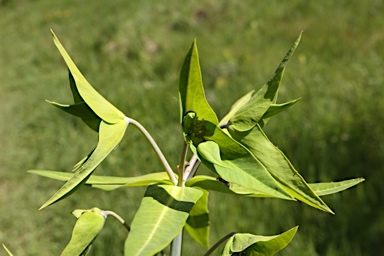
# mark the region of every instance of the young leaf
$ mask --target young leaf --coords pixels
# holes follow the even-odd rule
[[[210,106],[207,101],[205,97],[201,74],[197,46],[195,40],[185,58],[182,68],[180,76],[179,87],[179,96],[180,104],[181,122],[183,121],[183,117],[189,112],[195,112],[197,116],[200,120],[203,119],[211,122],[212,123],[217,124],[218,120],[215,113]]]
[[[3,244],[2,244],[5,251],[7,252],[8,256],[13,256],[13,255],[9,249]]]
[[[74,84],[76,87],[78,94],[74,93],[73,86],[71,86],[72,91],[74,95],[75,101],[77,104],[80,100],[79,95],[83,100],[95,113],[99,117],[108,123],[114,124],[124,119],[124,114],[109,102],[94,89],[83,76],[70,57],[58,39],[53,31],[51,31],[53,38],[55,44],[62,56],[68,67],[70,74],[73,78]]]
[[[202,190],[204,194],[200,198],[195,204],[192,209],[185,225],[185,229],[193,239],[204,247],[209,248],[209,238],[210,224],[209,217],[208,202],[208,198],[209,192],[206,190]]]
[[[134,218],[131,227],[131,231],[125,242],[125,255],[153,255],[164,249],[180,232],[185,224],[191,210],[194,205],[203,194],[201,190],[193,188],[173,186],[174,185],[149,185],[139,208]]]
[[[102,215],[100,209],[95,208],[89,211],[85,211],[79,216],[74,228],[72,234],[70,241],[63,251],[61,255],[62,256],[85,255],[94,240],[102,229],[104,225],[105,221],[105,216]]]
[[[82,184],[86,181],[88,177],[92,174],[95,169],[108,155],[119,143],[123,137],[128,124],[124,119],[119,122],[114,124],[109,124],[103,121],[101,122],[99,132],[99,141],[96,147],[90,156],[78,166],[76,166],[76,172],[55,194],[46,202],[43,205],[40,209],[42,209],[60,200],[66,196],[73,192]]]
[[[253,155],[266,167],[268,172],[282,185],[291,196],[311,206],[324,211],[332,213],[331,209],[315,194],[300,174],[295,169],[284,154],[276,147],[272,144],[262,130],[258,124],[249,132],[242,133],[229,129],[229,131],[232,137],[248,148]]]
[[[269,108],[271,104],[276,102],[279,88],[282,79],[286,64],[289,60],[299,43],[301,38],[301,33],[278,67],[275,72],[274,76],[257,92],[252,97],[252,98],[235,113],[230,120],[230,126],[233,130],[242,131],[248,131],[254,127],[260,120]]]
[[[364,181],[366,179],[362,178],[357,178],[348,180],[336,182],[312,183],[308,184],[315,193],[319,196],[324,196],[340,192],[356,185]]]
[[[201,161],[209,168],[219,174],[221,178],[228,182],[236,184],[248,188],[259,191],[260,196],[267,197],[274,197],[283,199],[292,200],[292,198],[269,173],[260,161],[255,158],[246,148],[223,132],[220,128],[216,127],[213,136],[203,137],[209,141],[202,142],[198,144],[197,149]],[[210,160],[215,158],[215,161]]]
[[[226,115],[220,122],[219,125],[223,125],[228,122],[237,111],[241,108],[251,99],[254,93],[253,89],[252,91],[246,94],[239,99],[232,105],[231,109]]]
[[[242,233],[244,234],[236,234],[229,239],[225,246],[221,255],[223,256],[238,255],[267,256],[271,256],[275,254],[287,246],[292,240],[298,228],[299,227],[295,227],[279,235],[273,236],[262,236],[250,234]]]
[[[91,175],[85,182],[86,185],[90,185],[94,188],[110,191],[116,189],[127,186],[147,186],[152,183],[172,184],[166,172],[160,172],[156,173],[152,173],[140,176],[134,177],[125,177],[103,176]],[[64,181],[66,181],[73,177],[74,174],[66,172],[51,171],[45,170],[29,170],[28,172],[53,179]]]

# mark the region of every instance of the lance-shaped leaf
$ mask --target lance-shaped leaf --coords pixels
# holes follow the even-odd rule
[[[109,102],[94,89],[88,82],[81,73],[72,60],[62,45],[52,30],[51,30],[53,38],[55,44],[62,56],[69,70],[70,74],[70,79],[72,92],[76,103],[80,103],[82,99],[98,117],[108,123],[117,123],[124,119],[124,114]],[[71,82],[71,77],[73,77],[73,82]],[[72,85],[75,85],[75,89]]]
[[[310,183],[308,184],[315,193],[319,196],[324,196],[340,192],[347,189],[352,187],[364,181],[366,179],[362,178],[357,178],[353,179],[336,182],[330,182],[314,183]]]
[[[189,112],[193,112],[197,114],[199,119],[203,119],[215,124],[218,124],[218,120],[216,115],[206,100],[203,86],[198,53],[196,42],[195,40],[185,58],[182,68],[180,76],[179,87],[179,96],[180,104],[181,122],[183,121],[183,117]]]
[[[63,251],[61,256],[86,255],[88,251],[94,240],[102,229],[104,225],[106,217],[103,215],[101,210],[97,208],[93,208],[92,210],[87,211],[83,211],[78,218],[73,230],[71,239],[68,244]]]
[[[134,218],[131,227],[131,231],[125,243],[125,256],[142,255],[153,255],[164,249],[181,231],[187,220],[189,213],[196,202],[202,196],[203,192],[198,189],[186,187],[181,187],[170,185],[149,185],[139,208]]]
[[[259,124],[262,128],[267,123],[270,118],[271,117],[285,110],[293,105],[298,102],[301,98],[300,98],[287,102],[279,104],[271,104],[267,111],[266,111],[259,122]]]
[[[279,235],[273,236],[264,236],[242,233],[236,234],[229,239],[226,244],[221,255],[224,256],[236,255],[263,256],[271,256],[275,254],[287,246],[292,240],[298,228],[299,227],[295,227]]]
[[[227,123],[237,111],[241,108],[251,99],[254,93],[253,89],[252,91],[246,94],[236,101],[232,106],[230,110],[220,121],[219,125],[223,125]]]
[[[160,172],[156,173],[152,173],[140,176],[134,177],[124,177],[106,176],[102,176],[92,175],[86,180],[85,185],[89,185],[96,188],[108,191],[117,189],[122,187],[129,186],[147,186],[152,183],[173,184],[169,179],[169,177],[166,172]],[[66,172],[62,172],[45,170],[29,170],[28,172],[39,175],[45,177],[57,180],[66,181],[72,178],[74,174]]]
[[[193,207],[187,220],[185,227],[185,229],[194,240],[203,246],[207,248],[209,247],[209,238],[210,224],[209,217],[208,202],[208,198],[209,192],[206,190],[202,190],[204,194],[200,198]]]
[[[197,150],[203,163],[209,168],[219,174],[225,181],[236,184],[259,191],[261,197],[273,197],[290,200],[293,199],[279,184],[266,169],[261,162],[256,159],[247,149],[223,132],[220,128],[216,127],[214,134],[211,136],[205,138],[212,140],[199,143],[197,147]]]
[[[235,131],[230,128],[229,131],[233,138],[234,138],[250,150],[254,156],[256,158],[266,167],[268,171],[286,190],[291,196],[311,206],[324,211],[332,213],[331,209],[323,202],[309,186],[300,174],[296,170],[284,154],[276,147],[272,144],[262,130],[258,124],[249,132],[243,132],[243,133]]]
[[[240,131],[248,131],[254,127],[258,123],[269,108],[271,104],[276,102],[277,98],[278,90],[282,79],[286,64],[292,55],[299,43],[301,38],[301,33],[278,67],[275,72],[274,76],[257,92],[252,97],[252,98],[235,113],[230,120],[230,127],[235,130]],[[267,122],[266,118],[263,122]]]
[[[75,191],[79,186],[85,182],[95,169],[119,143],[123,137],[128,124],[128,122],[124,119],[119,122],[114,124],[109,124],[103,121],[101,122],[99,132],[99,139],[98,143],[96,147],[93,151],[80,165],[76,166],[76,172],[55,194],[46,202],[43,205],[40,209],[42,209],[60,200],[71,193]]]

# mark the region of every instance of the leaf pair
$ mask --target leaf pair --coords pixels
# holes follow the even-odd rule
[[[40,209],[42,209],[58,201],[72,193],[89,178],[95,169],[105,158],[119,143],[123,137],[129,121],[124,114],[110,103],[95,90],[82,75],[52,30],[53,39],[67,66],[69,71],[69,77],[71,89],[75,103],[72,105],[66,105],[48,101],[56,107],[71,114],[79,117],[90,127],[99,133],[98,143],[94,150],[86,157],[74,166],[75,175],[64,184],[48,201],[43,204]]]

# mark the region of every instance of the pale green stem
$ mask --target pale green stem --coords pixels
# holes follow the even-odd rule
[[[178,167],[178,186],[179,186],[183,187],[184,185],[183,179],[184,175],[185,165],[188,149],[188,145],[185,141],[184,143],[181,158],[180,163]]]
[[[115,212],[106,210],[107,211],[102,211],[103,215],[105,215],[105,217],[109,215],[111,215],[117,219],[129,232],[130,230],[130,226],[126,223],[122,217],[121,217],[116,213]]]
[[[183,231],[181,231],[174,239],[171,244],[171,250],[170,255],[173,256],[179,256],[181,255],[182,245],[182,239]]]
[[[149,133],[140,123],[133,119],[126,117],[127,122],[132,124],[138,128],[147,139],[158,156],[164,167],[171,181],[176,185],[178,182],[175,176],[173,171],[165,157],[156,143],[152,137]]]

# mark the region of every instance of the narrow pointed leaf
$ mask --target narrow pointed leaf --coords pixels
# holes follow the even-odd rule
[[[209,137],[212,141],[208,141],[202,142],[197,146],[197,150],[203,163],[209,168],[219,174],[225,181],[236,184],[259,191],[260,195],[290,200],[293,199],[278,183],[265,168],[262,163],[255,158],[247,149],[224,133],[220,128],[216,127],[213,136]],[[216,159],[216,162],[220,160],[220,164],[208,160],[210,159]]]
[[[219,124],[219,125],[223,125],[228,122],[237,111],[241,108],[251,99],[254,93],[253,89],[252,91],[246,94],[239,99],[232,105],[231,109],[222,119]]]
[[[237,255],[262,256],[270,256],[274,255],[281,250],[287,246],[292,240],[294,236],[297,231],[298,227],[295,227],[279,235],[273,236],[262,236],[244,233],[236,234],[229,239],[225,246],[221,255],[224,256]]]
[[[230,120],[230,125],[234,130],[241,131],[248,131],[254,127],[260,120],[269,108],[271,104],[276,102],[279,88],[282,79],[286,64],[289,60],[299,43],[301,38],[301,33],[280,64],[276,70],[274,76],[257,92],[252,97],[252,98],[235,113]]]
[[[63,251],[61,256],[85,255],[94,240],[102,229],[104,225],[105,221],[105,217],[102,215],[100,209],[95,208],[91,211],[87,211],[83,213],[79,216],[77,221],[74,227],[70,241]]]
[[[158,172],[135,177],[123,177],[105,176],[101,176],[93,175],[89,177],[85,183],[86,185],[90,185],[94,188],[96,188],[108,191],[120,188],[126,186],[146,186],[152,183],[172,184],[166,172]],[[66,172],[51,171],[45,170],[29,170],[28,172],[49,178],[64,181],[71,179],[74,175],[74,174]]]
[[[299,101],[302,98],[299,98],[285,103],[279,104],[271,104],[270,106],[259,122],[259,125],[263,128],[272,116],[276,115],[283,111],[287,109]]]
[[[80,96],[84,101],[96,114],[98,116],[106,122],[109,123],[116,123],[124,119],[124,114],[109,102],[94,89],[88,82],[81,73],[72,60],[62,45],[52,30],[51,30],[53,38],[55,44],[62,56],[67,65],[70,72],[77,90]],[[78,96],[75,96],[75,92],[74,94],[75,102],[80,100]],[[72,88],[74,86],[71,86],[72,92],[74,92]]]
[[[195,40],[185,58],[184,64],[183,64],[180,76],[179,87],[179,98],[180,102],[181,122],[183,121],[183,117],[189,112],[195,112],[198,116],[199,119],[203,119],[211,122],[217,125],[218,121],[216,115],[206,100],[203,86],[201,73],[200,68],[198,52],[196,42]]]
[[[362,178],[357,178],[348,180],[336,182],[312,183],[308,184],[315,193],[319,196],[324,196],[340,192],[347,189],[352,187],[364,181],[366,179]]]
[[[100,125],[99,136],[99,141],[96,147],[91,155],[79,166],[77,166],[77,170],[73,177],[66,182],[40,209],[42,209],[54,203],[59,200],[68,195],[76,189],[85,182],[95,169],[119,143],[123,137],[127,126],[127,123],[124,119],[119,122],[115,124],[109,124],[102,121]]]
[[[13,255],[9,249],[3,244],[2,244],[5,251],[7,252],[8,256],[13,256]]]
[[[277,147],[272,144],[262,130],[259,125],[256,125],[250,132],[242,133],[229,129],[232,136],[234,138],[250,150],[254,156],[256,158],[263,164],[272,175],[286,190],[291,196],[313,207],[331,213],[331,210],[309,186],[304,179],[295,169],[287,158]]]
[[[50,101],[46,101],[56,107],[68,113],[81,118],[90,128],[97,132],[98,132],[99,126],[100,123],[102,119],[95,114],[89,107],[85,102],[81,102],[71,105],[62,104]]]
[[[125,243],[125,256],[142,255],[153,255],[164,249],[180,232],[185,224],[191,210],[194,205],[203,193],[199,189],[169,185],[149,185],[139,208],[134,218],[131,227],[131,231]]]
[[[185,225],[185,229],[193,239],[204,247],[209,248],[209,238],[210,224],[209,217],[208,202],[208,198],[209,192],[206,190],[202,190],[204,194],[200,198],[195,204],[192,209]]]

